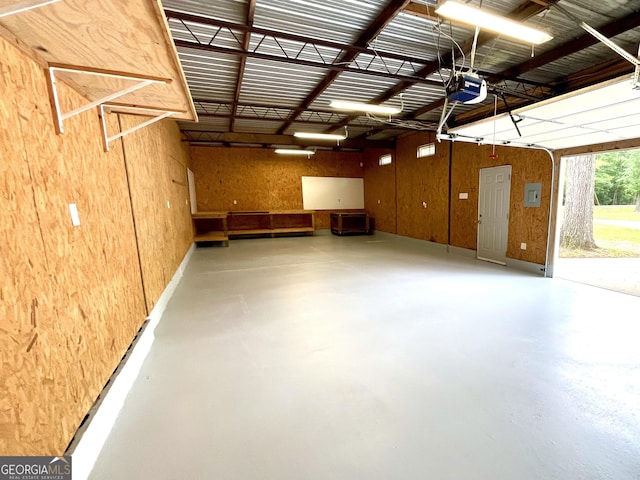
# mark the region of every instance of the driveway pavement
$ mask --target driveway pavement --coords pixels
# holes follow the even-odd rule
[[[640,258],[561,258],[556,261],[554,268],[554,277],[561,278],[599,287],[614,290],[633,295],[640,296]]]
[[[594,219],[594,223],[597,223],[609,225],[635,229],[640,229],[640,221],[626,220],[601,219],[600,219]]]

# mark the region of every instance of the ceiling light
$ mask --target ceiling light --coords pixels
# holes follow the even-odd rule
[[[371,113],[386,114],[391,115],[400,113],[402,110],[394,107],[388,107],[380,105],[374,105],[363,103],[353,102],[349,101],[331,100],[330,107],[341,110],[358,111]]]
[[[295,132],[294,135],[295,137],[308,139],[329,140],[338,141],[343,140],[347,138],[345,134],[326,134],[322,133],[302,132]]]
[[[276,149],[275,152],[277,154],[301,155],[312,155],[316,152],[311,150],[291,149]]]
[[[441,16],[467,24],[480,27],[482,29],[492,31],[502,36],[506,36],[534,44],[540,44],[553,39],[548,33],[528,27],[519,22],[513,21],[497,15],[489,13],[485,10],[478,9],[452,0],[447,0],[436,7],[436,13]]]

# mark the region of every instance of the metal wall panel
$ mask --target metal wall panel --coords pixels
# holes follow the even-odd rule
[[[285,105],[296,106],[302,101],[324,76],[326,72],[324,69],[314,69],[304,66],[297,65],[253,58],[248,58],[241,90],[240,101],[247,103],[263,103],[267,102],[277,105]]]
[[[244,23],[246,16],[246,0],[163,0],[162,4],[165,9],[175,10],[209,17],[236,23]]]
[[[386,3],[381,1],[335,0],[258,0],[256,8],[255,25],[276,30],[339,42],[348,43],[353,42],[383,8]]]
[[[368,46],[382,55],[358,54],[350,66],[373,71],[410,77],[426,65],[436,64],[438,57],[448,56],[454,50],[456,70],[470,68],[470,53],[461,54],[457,45],[468,44],[473,35],[473,28],[442,22],[439,26],[436,21],[400,12]],[[234,131],[262,133],[274,133],[287,122],[295,108],[302,104],[327,75],[330,69],[247,56],[236,115],[251,116],[256,120],[235,119]],[[388,4],[387,0],[257,0],[253,26],[350,45],[365,31]],[[552,52],[568,41],[586,34],[574,20],[554,7],[527,20],[524,24],[547,31],[555,37],[550,41],[535,47],[504,37],[498,37],[478,46],[473,68],[492,73],[499,73],[546,52]],[[329,100],[336,99],[370,102],[397,86],[401,79],[345,71],[339,74],[311,105],[311,109],[324,110],[328,113],[304,112],[296,118],[286,133],[302,128],[308,131],[326,131],[331,123],[339,123],[346,115],[329,111]],[[193,97],[233,103],[239,73],[245,60],[238,54],[216,53],[181,47],[178,51]],[[523,80],[553,85],[577,72],[617,57],[606,45],[599,44],[519,75]],[[338,48],[315,46],[288,39],[278,39],[254,33],[250,38],[249,52],[294,59],[299,62],[315,62],[336,63],[341,52]],[[596,28],[640,10],[640,0],[588,0],[561,4],[574,16]],[[384,105],[403,106],[402,116],[411,117],[412,113],[444,98],[444,84],[450,76],[450,65],[443,64],[427,77],[443,86],[416,84],[403,90],[402,98],[398,95],[386,101]],[[164,8],[202,15],[238,24],[246,23],[248,0],[165,0]],[[240,51],[244,34],[240,31],[229,32],[224,29],[170,19],[169,23],[174,39],[198,42]],[[481,8],[505,15],[522,6],[522,0],[484,0]],[[631,53],[637,53],[640,28],[616,36],[613,40]],[[383,124],[363,115],[352,120],[349,126],[354,131],[378,130]],[[232,122],[228,119],[204,119],[203,127],[225,131]],[[438,123],[441,107],[420,115],[420,120]],[[491,96],[480,105],[457,105],[454,116],[491,103]],[[511,82],[499,83],[522,92],[534,87]],[[388,131],[376,135],[381,138],[404,131],[387,124]],[[411,62],[384,57],[384,52],[411,57]],[[435,9],[436,0],[419,1]],[[421,128],[416,124],[404,123],[406,128]],[[197,111],[206,112],[209,107],[199,106]],[[305,119],[324,123],[304,123]],[[258,105],[262,107],[247,107],[242,104]]]

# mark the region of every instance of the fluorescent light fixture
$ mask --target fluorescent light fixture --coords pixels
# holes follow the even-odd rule
[[[545,32],[528,27],[519,22],[513,21],[497,15],[489,13],[485,10],[476,8],[451,0],[446,0],[437,6],[435,11],[438,15],[467,24],[480,27],[481,29],[495,32],[502,36],[506,36],[529,43],[536,44],[541,44],[554,38]]]
[[[335,109],[353,111],[359,111],[371,113],[386,114],[391,115],[400,113],[401,109],[393,107],[389,107],[380,105],[373,105],[364,103],[336,100],[331,100],[330,106]]]
[[[294,135],[295,137],[308,139],[329,140],[338,141],[343,140],[347,138],[345,134],[330,134],[307,132],[295,132]]]
[[[293,149],[276,149],[275,152],[277,154],[301,155],[312,155],[316,152],[311,150]]]

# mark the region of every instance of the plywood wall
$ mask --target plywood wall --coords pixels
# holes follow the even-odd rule
[[[151,311],[193,242],[193,236],[188,191],[187,172],[189,153],[188,147],[181,140],[181,134],[175,122],[171,120],[164,120],[130,134],[123,139],[126,167],[130,184],[134,218],[140,251],[140,261],[147,308]],[[141,121],[140,117],[121,115],[120,120],[123,130],[130,128]]]
[[[454,143],[452,152],[451,231],[451,245],[469,249],[477,249],[477,220],[479,173],[481,168],[503,165],[512,165],[511,194],[507,257],[539,264],[545,264],[549,213],[549,204],[551,196],[552,165],[550,157],[545,151],[504,147],[498,147],[496,151],[498,158],[490,158],[492,151],[491,146],[479,146],[468,143]],[[523,204],[524,198],[524,187],[526,183],[542,183],[541,207],[525,208]],[[468,193],[468,200],[459,199],[459,193]],[[527,250],[520,250],[520,243],[527,243]]]
[[[433,133],[422,132],[403,136],[398,141],[396,152],[397,198],[397,234],[439,243],[447,244],[448,234],[449,143],[437,143]],[[417,148],[422,145],[435,142],[436,147],[436,154],[428,157],[417,158]]]
[[[121,141],[114,142],[111,152],[104,153],[97,112],[92,110],[65,121],[65,135],[55,135],[44,71],[13,46],[0,38],[0,218],[0,428],[0,452],[4,455],[61,455],[82,420],[120,360],[146,316],[131,205]],[[67,109],[85,102],[77,93],[59,84],[63,106]],[[77,204],[81,225],[72,227],[68,207],[70,203]],[[127,162],[150,161],[142,155],[130,154]],[[116,116],[108,116],[111,132],[119,128]],[[162,166],[164,156],[153,160]]]
[[[497,149],[498,159],[490,159],[491,147],[465,143],[436,142],[433,133],[421,132],[404,135],[398,139],[393,166],[377,166],[379,152],[365,152],[365,207],[376,219],[376,229],[414,238],[476,250],[479,172],[481,168],[508,164],[512,166],[509,236],[507,254],[508,258],[541,264],[545,264],[551,187],[552,167],[549,155],[544,151],[503,147]],[[525,183],[542,183],[542,206],[535,208],[525,208],[523,204]],[[417,146],[433,142],[436,146],[436,155],[417,159]],[[459,193],[468,193],[468,200],[459,199]],[[527,243],[527,250],[520,249],[521,243]]]
[[[310,158],[279,155],[270,149],[191,147],[191,167],[195,177],[198,211],[286,210],[303,208],[301,176],[311,176],[362,178],[364,170],[362,154],[358,153],[318,152]],[[316,229],[326,229],[330,227],[329,213],[324,211],[318,211],[316,215]]]
[[[391,150],[371,149],[367,149],[364,153],[364,160],[365,168],[364,175],[365,197],[365,208],[373,220],[375,230],[391,233],[396,233],[396,168],[397,162],[392,162],[392,164],[380,166],[379,161],[380,156],[387,154],[395,155],[395,151]]]
[[[477,208],[479,173],[481,168],[506,164],[512,165],[511,208],[507,257],[539,264],[545,264],[551,181],[551,160],[545,151],[502,147],[497,149],[498,159],[490,159],[491,147],[464,143],[436,142],[433,133],[419,132],[399,138],[392,166],[378,167],[378,158],[384,151],[371,150],[361,154],[342,154],[331,152],[319,152],[310,159],[280,156],[270,150],[223,148],[191,147],[192,165],[196,178],[196,190],[199,211],[273,210],[302,208],[301,176],[324,176],[365,177],[365,208],[375,220],[376,229],[424,240],[476,250]],[[525,208],[523,204],[525,183],[542,183],[542,202],[539,208]],[[436,155],[417,159],[417,146],[432,142],[436,143]],[[318,228],[329,228],[328,212],[318,212],[316,224]],[[459,200],[459,193],[468,193],[468,200]],[[527,250],[520,250],[520,243],[527,243]]]

